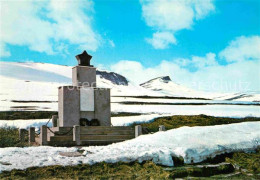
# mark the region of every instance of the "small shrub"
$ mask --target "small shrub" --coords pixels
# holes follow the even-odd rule
[[[3,127],[5,128],[0,128],[0,147],[21,147],[28,146],[28,143],[25,143],[28,141],[28,136],[25,136],[25,140],[26,142],[20,142],[19,137],[19,129],[11,127]]]
[[[237,123],[251,121],[260,121],[260,118],[255,117],[237,118],[217,117],[210,116],[204,115],[195,115],[191,116],[181,115],[177,115],[173,116],[163,117],[156,118],[153,122],[145,123],[138,123],[132,124],[132,126],[139,125],[143,125],[141,126],[147,128],[149,132],[157,132],[158,130],[159,125],[164,125],[166,129],[167,130],[177,128],[184,126],[191,126],[189,127],[196,126],[208,126],[226,124]]]

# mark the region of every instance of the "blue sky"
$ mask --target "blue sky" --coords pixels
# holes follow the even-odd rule
[[[23,62],[27,61],[42,62],[66,65],[76,65],[75,55],[80,53],[85,49],[93,56],[92,63],[101,68],[118,72],[139,83],[153,77],[164,75],[169,75],[177,82],[191,87],[199,81],[207,82],[218,81],[232,82],[240,80],[250,83],[248,90],[257,90],[260,86],[259,76],[260,26],[260,0],[206,0],[202,1],[178,0],[141,1],[135,0],[119,0],[77,1],[73,3],[69,1],[22,1],[18,2],[12,1],[1,1],[2,8],[1,19],[1,61],[16,61]],[[246,65],[249,73],[245,70],[238,75],[234,73],[224,75],[232,77],[228,79],[221,76],[217,76],[216,72],[232,71]],[[144,77],[139,80],[135,80],[137,75]],[[210,79],[200,77],[209,75]],[[184,81],[182,76],[188,76]],[[246,89],[237,89],[241,91]]]

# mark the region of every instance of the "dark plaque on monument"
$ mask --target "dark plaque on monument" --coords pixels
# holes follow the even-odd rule
[[[88,66],[92,67],[94,66],[90,65],[90,61],[92,57],[91,55],[90,55],[84,50],[82,54],[77,55],[76,58],[78,61],[78,65],[83,66]]]

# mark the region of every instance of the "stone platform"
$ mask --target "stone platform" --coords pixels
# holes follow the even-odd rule
[[[63,127],[57,127],[47,128],[46,126],[42,126],[41,131],[45,137],[41,135],[41,145],[60,146],[67,146],[65,147],[71,146],[102,145],[106,145],[131,139],[135,138],[135,128],[131,127],[119,126],[114,127],[104,126],[85,126]]]

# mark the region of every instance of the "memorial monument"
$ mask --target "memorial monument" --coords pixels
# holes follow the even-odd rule
[[[75,125],[90,125],[111,126],[110,103],[110,89],[104,88],[96,88],[96,68],[89,64],[92,57],[85,50],[83,53],[76,56],[76,58],[78,61],[78,65],[72,68],[72,86],[63,86],[59,87],[58,92],[58,127],[71,127]]]
[[[111,126],[110,96],[110,89],[106,88],[96,88],[96,68],[90,64],[91,58],[92,58],[85,50],[83,53],[76,56],[78,63],[78,65],[72,68],[72,85],[68,86],[62,86],[58,88],[58,115],[52,115],[52,127],[47,127],[48,123],[41,126],[41,132],[39,138],[37,138],[37,142],[41,145],[61,146],[90,145],[104,145],[123,141],[134,138],[135,136],[139,136],[142,132],[140,126],[136,127],[136,132],[133,127],[117,126]]]

